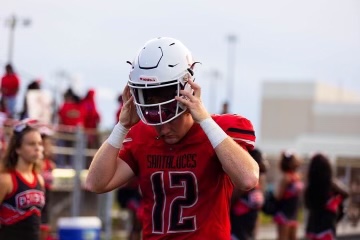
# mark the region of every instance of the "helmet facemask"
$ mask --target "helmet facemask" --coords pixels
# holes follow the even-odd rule
[[[186,107],[175,99],[175,96],[180,96],[180,90],[187,90],[192,91],[187,82],[187,77],[190,75],[187,73],[181,80],[177,80],[169,81],[165,83],[161,83],[135,84],[129,83],[130,88],[135,100],[135,103],[139,117],[145,124],[150,125],[159,125],[164,124],[171,121],[186,111]],[[186,82],[183,81],[185,78]]]

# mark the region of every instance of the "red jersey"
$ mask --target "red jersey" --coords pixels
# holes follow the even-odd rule
[[[233,189],[233,185],[229,177],[223,170],[220,162],[209,140],[199,124],[195,123],[181,141],[175,144],[167,144],[159,138],[154,128],[139,121],[129,132],[119,155],[131,168],[138,177],[143,199],[143,239],[230,239],[230,222],[229,218],[230,200]],[[238,115],[214,115],[213,118],[226,133],[245,148],[252,148],[255,140],[254,130],[250,121]]]
[[[1,82],[1,93],[5,96],[7,97],[14,96],[16,95],[19,89],[19,85],[20,83],[19,79],[16,74],[8,74],[4,76],[3,75]]]
[[[83,104],[84,108],[85,115],[84,118],[84,126],[85,128],[94,129],[99,125],[100,120],[100,116],[96,109],[90,107],[92,106],[85,103]]]
[[[74,126],[74,127],[79,125],[82,126],[84,125],[84,119],[85,113],[83,107],[80,103],[66,102],[60,107],[59,111],[60,123],[66,125],[70,126]]]
[[[87,95],[82,101],[81,103],[83,108],[84,114],[84,127],[90,129],[97,128],[98,125],[100,121],[100,116],[97,110],[97,109],[94,97],[95,93],[95,90],[90,90]]]

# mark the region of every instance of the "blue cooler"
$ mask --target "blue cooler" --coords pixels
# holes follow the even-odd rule
[[[63,217],[59,219],[57,224],[58,228],[58,232],[59,240],[100,240],[101,222],[99,218],[95,217]]]

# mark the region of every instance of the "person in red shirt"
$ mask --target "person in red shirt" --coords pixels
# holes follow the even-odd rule
[[[2,77],[1,82],[0,91],[2,95],[2,97],[6,105],[6,110],[8,111],[9,117],[15,117],[16,109],[15,111],[16,104],[16,100],[17,94],[19,90],[20,85],[20,81],[18,77],[14,71],[12,65],[8,63],[5,67],[5,71],[6,71],[5,75]]]
[[[85,97],[81,100],[81,104],[84,112],[84,123],[85,133],[87,137],[87,148],[91,149],[95,149],[99,147],[100,143],[99,142],[99,136],[97,130],[98,127],[100,122],[100,115],[97,109],[95,99],[95,91],[94,89],[90,89],[87,93]],[[91,157],[87,157],[86,164],[86,168],[88,168],[92,159]]]
[[[68,127],[69,131],[74,129],[75,127],[80,126],[84,126],[85,112],[81,103],[80,99],[77,95],[76,96],[72,90],[73,89],[68,89],[64,94],[64,101],[62,105],[60,107],[58,112],[59,116],[59,124],[65,125],[64,128]]]
[[[230,239],[230,200],[234,187],[246,191],[255,187],[259,179],[259,166],[246,150],[253,148],[255,136],[252,124],[248,119],[238,115],[210,115],[201,101],[201,87],[194,82],[194,65],[190,51],[178,40],[165,37],[150,40],[139,52],[132,64],[129,81],[123,92],[124,105],[119,117],[119,121],[108,138],[96,153],[89,170],[86,181],[86,189],[98,193],[107,192],[125,184],[137,176],[143,199],[142,209],[143,239]]]
[[[92,129],[97,128],[100,121],[100,116],[98,112],[95,100],[95,91],[94,89],[90,89],[82,101],[82,104],[85,112],[84,123],[84,127],[87,128]]]
[[[86,95],[82,100],[81,102],[84,112],[84,125],[85,129],[87,132],[88,140],[87,138],[88,147],[91,148],[95,148],[99,147],[97,129],[100,122],[100,116],[97,109],[95,99],[95,91],[94,89],[90,89]]]
[[[75,139],[75,132],[77,127],[83,127],[84,125],[85,112],[82,104],[79,97],[73,92],[70,87],[64,94],[64,102],[60,107],[58,112],[59,118],[59,132],[63,133],[67,135],[71,138],[71,137],[74,139],[61,140],[59,145],[66,147],[73,147]],[[67,155],[63,156],[58,156],[57,163],[59,166],[66,167],[72,167],[73,163],[71,155]]]

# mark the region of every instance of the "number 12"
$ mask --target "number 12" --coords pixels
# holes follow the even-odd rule
[[[167,189],[164,185],[164,171],[160,171],[152,174],[151,179],[152,188],[154,196],[154,203],[152,213],[153,229],[153,233],[164,233],[164,220],[165,208],[168,195],[166,195],[166,189],[170,190],[177,189],[176,194],[169,206],[169,221],[167,233],[186,232],[191,232],[197,230],[196,220],[196,216],[183,216],[183,208],[189,208],[195,205],[198,199],[198,188],[196,176],[191,172],[187,171],[181,172],[169,172],[169,185]]]

